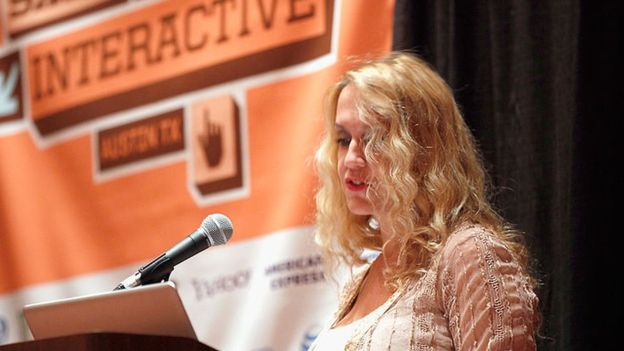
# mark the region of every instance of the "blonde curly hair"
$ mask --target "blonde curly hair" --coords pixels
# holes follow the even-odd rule
[[[462,116],[448,85],[425,61],[410,53],[394,52],[382,58],[369,61],[345,73],[340,81],[329,89],[326,97],[325,134],[316,155],[316,165],[321,184],[316,196],[316,240],[334,268],[341,260],[351,265],[364,263],[361,257],[363,249],[381,250],[383,244],[379,233],[369,227],[367,216],[354,215],[349,211],[337,171],[338,149],[335,121],[338,96],[347,85],[353,86],[357,92],[356,108],[362,121],[370,127],[370,138],[364,149],[365,161],[376,170],[376,184],[367,190],[367,197],[376,199],[374,206],[382,209],[391,220],[390,227],[383,229],[399,241],[398,266],[387,273],[388,284],[396,288],[405,286],[421,276],[431,260],[445,243],[449,235],[461,225],[466,223],[479,224],[489,229],[503,240],[527,272],[527,251],[519,239],[519,233],[500,217],[487,200],[488,179],[473,137]]]

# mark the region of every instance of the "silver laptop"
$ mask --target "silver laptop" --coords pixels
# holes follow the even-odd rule
[[[27,305],[24,308],[24,315],[34,338],[38,339],[97,332],[111,332],[185,337],[195,339],[197,338],[174,284],[171,281],[124,290],[114,291],[82,296]]]

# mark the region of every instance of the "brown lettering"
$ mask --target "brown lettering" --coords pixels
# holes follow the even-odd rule
[[[296,7],[298,2],[306,1],[308,0],[290,0],[290,15],[288,19],[288,23],[301,20],[314,16],[316,8],[315,8],[314,4],[308,4],[307,11],[301,12],[297,11]]]
[[[241,31],[239,32],[239,36],[246,36],[250,34],[250,31],[248,27],[248,13],[247,9],[248,1],[246,0],[241,0]]]
[[[9,10],[10,8],[9,16],[14,18],[17,17],[24,15],[28,13],[31,7],[31,0],[11,0],[9,3]]]
[[[136,68],[135,57],[137,52],[143,52],[144,58],[146,64],[151,64],[153,60],[150,52],[149,43],[151,36],[150,28],[147,23],[142,23],[132,26],[128,30],[128,57],[126,70],[131,71]]]
[[[183,110],[177,109],[154,117],[106,130],[98,133],[99,165],[102,170],[175,151],[182,150],[184,146],[183,125]]]
[[[158,130],[153,126],[147,126],[143,125],[123,131],[110,137],[105,137],[101,140],[100,155],[103,161],[114,161],[118,159],[131,157],[135,155],[144,153],[149,150],[158,148],[159,144],[158,137]]]
[[[35,92],[34,97],[35,100],[39,100],[43,97],[41,77],[41,66],[40,68],[41,61],[39,56],[35,56],[32,61],[33,71],[34,88]]]
[[[219,20],[220,28],[220,34],[217,40],[217,43],[221,43],[230,40],[226,33],[226,27],[227,29],[226,20],[226,12],[225,3],[228,2],[233,6],[234,4],[232,0],[213,0],[212,4],[218,7],[220,6],[220,10],[219,14],[220,16]]]
[[[48,53],[46,56],[47,62],[46,69],[47,75],[46,79],[47,87],[46,95],[55,95],[54,82],[55,80],[62,90],[66,90],[68,86],[69,74],[70,69],[69,58],[70,51],[69,48],[64,48],[61,63],[57,62],[56,56],[52,53]]]
[[[88,84],[90,82],[88,69],[89,65],[89,56],[88,49],[92,49],[96,46],[94,41],[84,41],[86,42],[79,43],[73,48],[77,55],[79,60],[81,69],[80,70],[80,78],[78,82],[80,86]]]
[[[272,27],[275,16],[276,8],[277,3],[276,0],[268,0],[272,3],[271,4],[270,12],[267,17],[265,6],[263,0],[256,0],[258,1],[258,5],[260,12],[262,21],[265,29],[269,29]]]
[[[175,22],[176,14],[172,13],[165,16],[161,17],[161,31],[160,31],[158,47],[155,59],[156,62],[160,62],[163,57],[163,51],[168,47],[172,47],[172,57],[176,57],[180,55],[180,50],[179,48],[177,34],[175,26]]]
[[[104,79],[111,76],[117,75],[122,70],[122,64],[118,57],[120,52],[119,49],[119,42],[120,42],[122,33],[119,31],[104,35],[101,40],[101,53],[100,70],[99,79]]]
[[[191,8],[186,12],[185,23],[184,29],[185,29],[184,35],[185,41],[185,48],[189,51],[194,51],[200,49],[205,46],[208,39],[207,33],[202,33],[199,41],[191,42],[191,28],[202,28],[198,25],[194,26],[190,23],[192,22],[191,17],[194,14],[199,11],[201,11],[205,18],[208,11],[204,5],[200,4]]]
[[[159,18],[157,22],[141,22],[120,30],[105,33],[99,38],[88,39],[60,49],[62,55],[55,51],[44,52],[32,59],[34,78],[34,95],[37,100],[56,94],[62,90],[94,84],[94,80],[100,80],[119,75],[123,70],[130,72],[144,65],[159,63],[168,58],[175,58],[186,52],[202,50],[208,45],[210,37],[203,22],[212,17],[216,22],[217,33],[216,44],[230,40],[227,23],[234,18],[228,13],[231,9],[240,11],[240,26],[238,32],[239,36],[251,35],[251,30],[248,22],[249,0],[212,0],[211,6],[200,3],[186,9],[178,16],[177,12],[166,13]],[[277,22],[277,0],[255,0],[261,27],[270,30]],[[307,0],[288,0],[289,16],[285,22],[297,21],[315,15],[317,5]],[[32,7],[34,3],[24,0],[12,0],[13,8],[23,11],[26,6]],[[99,62],[99,71],[92,72],[89,67]],[[152,35],[156,30],[159,36],[153,40]],[[123,50],[122,44],[128,49]]]
[[[177,118],[168,118],[160,121],[160,129],[161,143],[164,145],[179,143],[182,139],[181,130],[181,120]]]
[[[29,45],[25,50],[29,65],[25,70],[30,71],[31,113],[39,128],[47,132],[64,128],[63,123],[69,125],[141,103],[184,91],[191,91],[224,79],[246,74],[233,72],[205,75],[206,82],[193,79],[196,73],[216,71],[216,65],[240,61],[252,66],[255,62],[249,55],[273,57],[279,52],[292,52],[296,42],[304,38],[326,43],[328,37],[323,19],[314,17],[305,21],[299,21],[325,11],[324,3],[316,0],[205,0],[180,3],[160,2],[147,6],[145,11],[138,10],[87,28]],[[17,12],[44,3],[34,0],[10,0]],[[282,63],[268,64],[263,62],[261,70],[302,61],[305,55],[296,54],[297,58],[289,58]],[[118,96],[149,91],[149,96],[144,96],[135,102],[132,98],[117,100]],[[117,102],[106,107],[101,101],[103,96]],[[163,138],[175,138],[167,129],[162,129]],[[68,119],[66,115],[80,110],[81,116]],[[319,53],[320,47],[308,55],[315,58]],[[167,86],[169,80],[176,83],[171,88]],[[89,105],[99,106],[87,111]]]
[[[36,7],[37,10],[39,10],[45,7],[49,7],[57,4],[63,0],[40,0]],[[64,0],[66,1],[68,0]]]

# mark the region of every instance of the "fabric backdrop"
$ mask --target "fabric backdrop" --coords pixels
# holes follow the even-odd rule
[[[616,322],[608,322],[604,319],[613,312],[615,297],[612,274],[607,274],[615,265],[609,247],[619,234],[615,225],[616,164],[620,157],[615,145],[615,133],[621,130],[621,113],[615,107],[621,88],[617,86],[616,57],[620,43],[618,19],[622,16],[615,1],[594,2],[569,0],[529,1],[420,1],[398,0],[395,7],[393,48],[417,51],[437,68],[453,88],[469,125],[476,135],[493,179],[494,201],[505,217],[526,233],[526,239],[535,260],[534,268],[542,283],[540,290],[542,322],[539,350],[599,350],[620,344],[614,336]]]

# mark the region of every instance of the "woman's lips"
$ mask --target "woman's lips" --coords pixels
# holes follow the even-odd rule
[[[354,192],[358,192],[363,191],[367,188],[368,184],[367,183],[349,179],[348,178],[345,182],[347,189]]]

